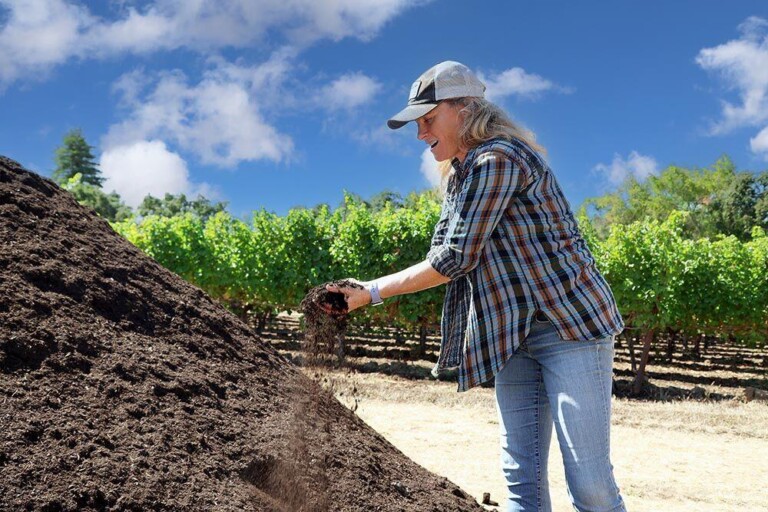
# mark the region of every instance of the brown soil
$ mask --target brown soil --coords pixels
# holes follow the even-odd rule
[[[0,510],[92,510],[427,511],[462,511],[483,509],[455,485],[415,464],[255,335],[253,331],[200,291],[158,265],[115,233],[108,224],[49,181],[22,169],[16,162],[0,157],[0,468]]]
[[[322,362],[323,356],[336,354],[343,358],[344,348],[344,338],[348,325],[348,305],[343,294],[326,290],[326,284],[332,284],[342,287],[362,288],[362,285],[346,280],[339,280],[317,286],[310,290],[301,302],[300,307],[304,317],[304,339],[303,348],[308,363],[312,365]]]

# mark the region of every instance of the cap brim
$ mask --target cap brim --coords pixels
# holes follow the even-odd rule
[[[398,129],[410,122],[415,120],[434,109],[437,105],[437,103],[427,103],[423,104],[409,105],[387,121],[387,124],[390,129]]]

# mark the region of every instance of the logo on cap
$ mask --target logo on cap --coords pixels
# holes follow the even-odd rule
[[[413,100],[416,99],[417,95],[418,95],[421,84],[421,80],[416,80],[412,85],[409,95],[409,100]]]

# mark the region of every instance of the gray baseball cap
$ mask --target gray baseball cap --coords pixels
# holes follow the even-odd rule
[[[485,85],[463,64],[453,61],[444,61],[434,66],[425,72],[415,81],[411,87],[407,106],[386,122],[390,129],[397,129],[433,110],[441,100],[452,98],[469,97],[484,97]]]

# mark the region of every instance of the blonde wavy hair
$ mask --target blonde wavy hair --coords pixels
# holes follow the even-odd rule
[[[463,122],[459,132],[459,141],[461,146],[469,150],[483,143],[496,138],[500,138],[508,140],[520,140],[542,155],[546,155],[546,149],[536,142],[534,133],[513,121],[500,107],[483,98],[471,97],[462,98],[443,100],[452,105],[459,105]],[[445,190],[447,179],[452,169],[451,161],[447,160],[437,163],[441,176],[441,191]]]

